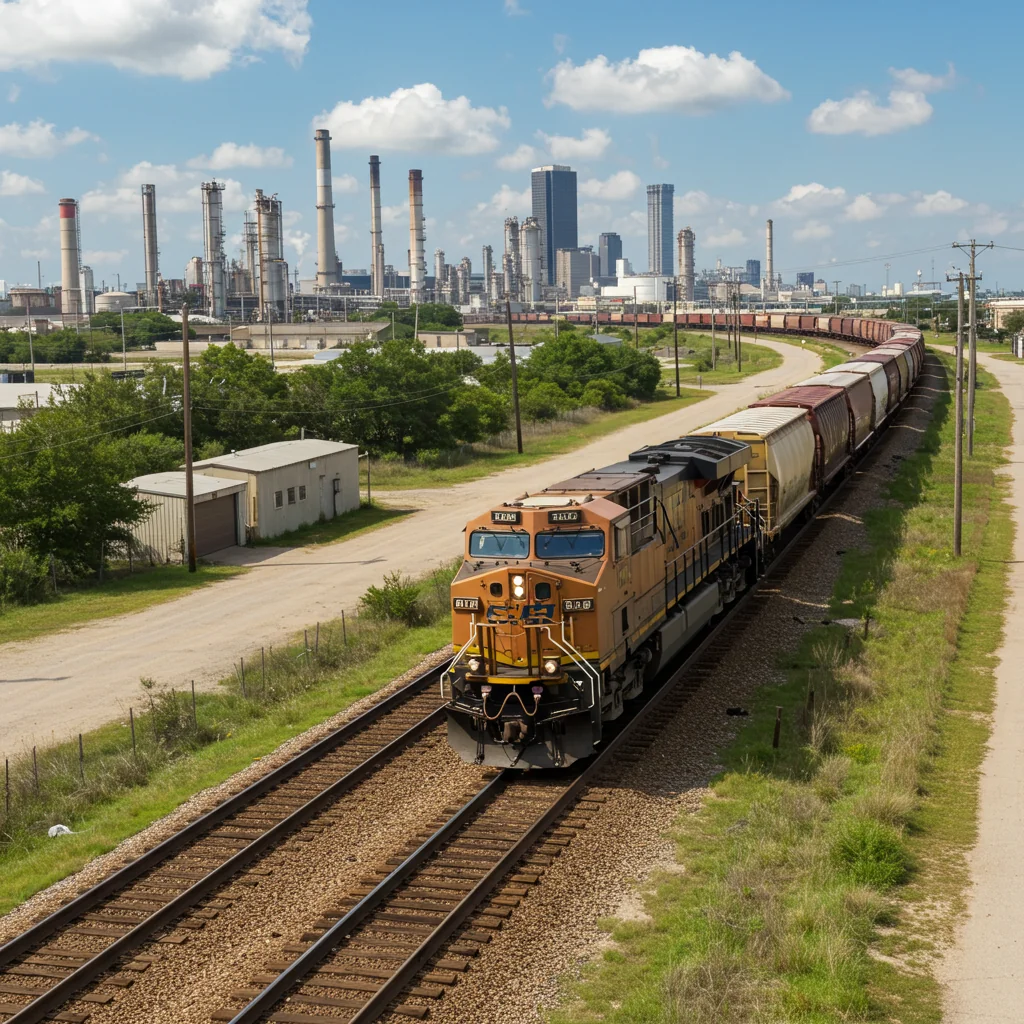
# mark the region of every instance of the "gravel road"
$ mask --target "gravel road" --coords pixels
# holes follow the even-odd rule
[[[679,435],[750,403],[762,394],[808,377],[821,365],[817,354],[790,345],[761,341],[784,356],[783,366],[717,389],[715,394],[697,405],[622,430],[574,451],[537,465],[505,471],[482,480],[437,491],[394,492],[393,498],[418,511],[394,524],[349,541],[302,549],[231,549],[230,562],[251,566],[251,572],[142,612],[100,621],[35,641],[11,643],[0,646],[0,688],[6,712],[0,721],[0,750],[10,752],[93,728],[120,714],[123,706],[138,694],[138,680],[145,676],[178,688],[195,679],[197,686],[212,686],[232,669],[239,656],[261,645],[278,643],[311,623],[336,618],[342,609],[352,609],[367,587],[395,568],[415,576],[460,553],[463,527],[469,515],[518,493],[622,457],[648,442]]]
[[[953,947],[947,952],[938,973],[945,986],[945,1021],[949,1024],[991,1024],[998,1021],[1017,1022],[1024,1018],[1024,863],[1019,853],[1024,845],[1024,802],[1021,795],[1024,776],[1024,696],[1020,667],[1024,662],[1024,633],[1015,625],[1024,609],[1024,533],[1018,525],[1009,579],[1008,624],[996,671],[996,700],[988,749],[981,771],[978,840],[970,858],[971,889],[968,895],[968,912]],[[996,377],[1014,412],[1013,438],[1007,472],[1011,487],[1010,501],[1016,509],[1024,508],[1024,366],[979,354],[979,363]]]

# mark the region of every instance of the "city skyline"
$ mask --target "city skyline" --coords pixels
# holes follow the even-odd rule
[[[233,0],[238,24],[221,25],[201,0],[188,29],[172,37],[167,26],[179,0],[142,10],[131,26],[107,19],[101,2],[82,7],[79,18],[99,34],[86,62],[51,29],[37,0],[0,5],[0,144],[0,278],[34,284],[39,259],[45,284],[59,282],[57,198],[78,198],[85,259],[97,281],[144,282],[140,185],[155,183],[163,276],[182,276],[186,262],[203,251],[200,183],[222,182],[227,256],[239,251],[243,212],[258,187],[281,200],[285,225],[285,259],[306,280],[316,272],[316,187],[313,132],[322,127],[334,134],[333,169],[336,243],[345,268],[371,267],[367,160],[380,153],[383,237],[388,263],[405,268],[408,169],[423,168],[426,247],[478,260],[483,244],[500,253],[503,219],[533,213],[530,171],[537,166],[568,163],[578,175],[578,245],[596,245],[600,233],[619,233],[627,259],[641,269],[646,238],[645,184],[674,181],[674,220],[696,232],[697,266],[738,265],[759,254],[764,218],[775,218],[778,273],[863,259],[868,262],[847,274],[880,286],[883,259],[893,263],[891,278],[911,281],[918,269],[941,278],[958,257],[949,243],[972,235],[1012,247],[1024,242],[1024,217],[1010,160],[974,161],[942,142],[968,115],[991,138],[1013,112],[1000,54],[1008,36],[958,46],[956,67],[939,27],[876,3],[865,5],[892,29],[867,55],[842,46],[827,57],[758,18],[748,2],[730,28],[693,26],[684,11],[657,0],[659,37],[637,24],[606,31],[610,5],[598,3],[584,20],[571,7],[543,20],[525,4],[463,5],[479,22],[447,37],[464,61],[438,61],[431,18],[415,9],[389,27],[400,61],[384,62],[355,49],[346,86],[337,85],[334,40],[371,29],[370,12],[344,11],[321,0]],[[986,283],[1022,285],[1021,253],[1000,248],[986,256]],[[757,153],[754,166],[702,156],[728,137]],[[476,52],[481,27],[503,39],[491,55]],[[115,112],[98,98],[116,96]]]

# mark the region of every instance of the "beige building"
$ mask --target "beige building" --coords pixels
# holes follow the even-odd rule
[[[480,344],[481,339],[475,330],[463,330],[461,331],[420,331],[417,335],[418,340],[428,349],[459,349]]]
[[[138,555],[154,564],[185,561],[186,557],[186,482],[184,470],[140,476],[126,483],[151,505],[152,512],[149,518],[132,529]],[[245,542],[246,481],[210,475],[194,474],[193,483],[197,556],[202,557],[231,546]]]
[[[295,349],[312,350],[345,347],[359,341],[371,341],[378,337],[390,338],[391,322],[356,322],[318,321],[294,324],[284,323],[261,323],[242,325],[231,329],[231,339],[237,346],[269,351],[272,342],[275,350]]]
[[[1024,298],[1008,298],[991,300],[986,304],[991,314],[993,329],[1003,329],[1003,320],[1011,313],[1024,311]]]
[[[194,463],[195,473],[244,481],[247,485],[244,516],[245,534],[249,540],[270,538],[322,519],[329,519],[359,507],[360,497],[357,445],[316,439],[305,439],[279,442],[239,451]]]

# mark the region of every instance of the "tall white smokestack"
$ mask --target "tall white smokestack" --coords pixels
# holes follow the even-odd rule
[[[143,184],[141,188],[142,204],[145,281],[146,292],[145,305],[158,306],[158,251],[155,194],[155,184]]]
[[[371,155],[370,160],[371,222],[371,290],[375,296],[384,296],[384,251],[382,238],[380,175],[380,161],[378,155]]]
[[[322,289],[338,284],[338,274],[334,227],[334,211],[330,146],[331,136],[325,128],[315,131],[317,194],[318,250],[317,273],[317,286]]]
[[[541,230],[538,220],[533,217],[526,217],[519,232],[518,247],[521,253],[522,269],[522,300],[534,306],[541,298],[542,272],[541,261]]]
[[[423,220],[422,171],[418,169],[410,169],[409,174],[410,231],[410,302],[419,304],[425,300],[425,236]]]
[[[201,184],[204,230],[204,283],[208,314],[212,317],[219,318],[223,317],[226,309],[225,282],[225,259],[223,245],[224,238],[223,223],[223,197],[224,185],[214,181]]]
[[[78,221],[78,202],[70,198],[59,199],[61,263],[61,314],[78,315],[85,310],[81,299],[79,230]]]
[[[762,290],[766,294],[775,291],[775,281],[773,265],[773,221],[768,219],[766,225],[766,268],[764,281],[766,282],[766,288]]]
[[[680,230],[677,237],[678,253],[678,262],[680,277],[680,297],[683,301],[690,302],[694,300],[695,283],[694,252],[695,235],[691,228],[688,226]]]

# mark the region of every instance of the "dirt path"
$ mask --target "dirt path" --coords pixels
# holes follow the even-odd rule
[[[725,387],[697,405],[622,430],[566,455],[439,491],[394,492],[392,499],[418,511],[391,526],[336,544],[304,549],[235,549],[231,561],[251,566],[254,571],[140,613],[100,621],[40,640],[0,645],[0,690],[4,711],[0,719],[0,751],[13,752],[25,746],[95,727],[123,713],[128,701],[137,698],[139,677],[150,677],[172,686],[211,685],[229,672],[239,656],[263,644],[276,644],[311,623],[337,618],[342,608],[352,609],[367,588],[395,569],[415,576],[457,555],[462,549],[462,529],[469,515],[509,497],[623,457],[644,444],[682,434],[750,403],[763,393],[811,376],[821,364],[817,354],[791,345],[764,342],[784,356],[784,365]]]
[[[949,1024],[992,1024],[999,1021],[1018,1022],[1024,1018],[1024,832],[1024,690],[1021,669],[1024,659],[1024,633],[1018,623],[1024,604],[1024,531],[1018,525],[1009,580],[1011,592],[1007,612],[1007,629],[996,672],[996,703],[988,751],[981,769],[978,842],[970,857],[971,889],[968,895],[968,914],[959,931],[955,945],[947,952],[938,973],[945,987],[944,1020]],[[979,354],[979,363],[996,377],[1014,412],[1013,441],[1007,474],[1011,483],[1011,502],[1017,509],[1024,507],[1024,365],[999,360]]]

